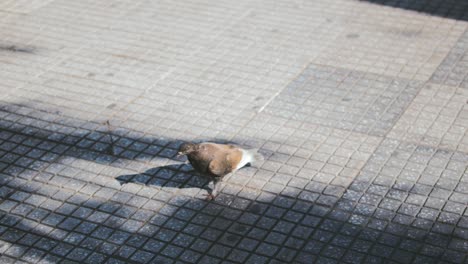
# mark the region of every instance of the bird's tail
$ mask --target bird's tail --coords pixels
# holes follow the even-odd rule
[[[245,151],[248,157],[248,163],[253,164],[253,165],[260,162],[264,160],[264,158],[262,154],[261,153],[260,154],[258,149],[249,149]]]
[[[241,161],[240,161],[235,169],[236,170],[237,170],[249,164],[252,165],[257,163],[263,160],[264,159],[262,155],[258,152],[258,149],[241,149],[242,151],[242,156]]]

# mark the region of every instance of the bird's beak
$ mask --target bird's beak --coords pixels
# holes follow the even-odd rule
[[[180,158],[181,156],[186,155],[182,152],[178,152],[176,158]]]

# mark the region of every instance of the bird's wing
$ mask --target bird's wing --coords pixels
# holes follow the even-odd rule
[[[224,176],[229,173],[233,172],[237,167],[242,157],[242,152],[236,149],[232,149],[234,150],[228,152],[223,155],[220,155],[211,161],[208,168],[210,172],[211,173],[218,176]]]
[[[200,144],[201,148],[204,148],[212,150],[221,151],[230,151],[233,149],[239,148],[237,146],[230,144],[221,144],[209,142],[205,142]]]
[[[215,159],[211,161],[208,167],[208,171],[212,174],[216,176],[221,177],[225,175],[226,173],[226,167],[225,162],[224,162],[220,159]]]

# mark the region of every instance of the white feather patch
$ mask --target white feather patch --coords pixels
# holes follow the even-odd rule
[[[252,162],[253,158],[253,154],[247,150],[241,149],[242,153],[242,157],[241,160],[237,166],[235,170],[237,170],[243,167],[249,163]]]

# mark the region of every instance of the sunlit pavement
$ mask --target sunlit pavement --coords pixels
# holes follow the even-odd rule
[[[55,0],[0,0],[0,263],[394,263],[468,263],[468,2],[463,0],[365,1],[343,0],[278,1],[252,0],[229,1]],[[227,142],[260,149],[266,159],[227,178],[216,201],[203,200],[211,185],[194,173],[184,159],[176,158],[178,146],[185,141]]]

